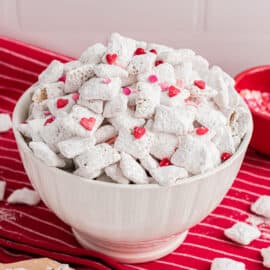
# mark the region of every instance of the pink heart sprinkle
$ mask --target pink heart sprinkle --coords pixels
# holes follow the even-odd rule
[[[158,81],[158,77],[155,75],[153,74],[149,76],[148,79],[149,82],[154,83]]]
[[[166,82],[162,82],[160,83],[159,84],[159,85],[162,91],[167,91],[169,86]]]
[[[76,92],[76,93],[73,94],[72,97],[73,100],[76,101],[79,99],[80,94]]]
[[[124,87],[122,90],[124,94],[128,96],[129,95],[131,94],[131,89],[127,87]]]
[[[109,78],[104,78],[103,81],[103,83],[107,84],[111,83],[111,79]]]

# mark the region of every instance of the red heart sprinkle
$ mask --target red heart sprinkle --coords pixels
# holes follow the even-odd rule
[[[166,166],[172,165],[171,164],[170,160],[166,157],[165,157],[159,162],[159,166],[161,167]]]
[[[66,76],[64,75],[60,77],[58,81],[60,81],[65,82],[66,80]]]
[[[137,48],[134,53],[134,55],[140,55],[145,54],[145,50],[142,48]]]
[[[164,61],[162,60],[156,60],[155,62],[155,66],[157,66],[164,63]]]
[[[157,54],[157,51],[155,49],[151,49],[150,52],[156,54]]]
[[[194,83],[194,85],[203,90],[204,88],[205,90],[206,83],[202,80],[195,80]]]
[[[148,77],[148,81],[152,83],[154,83],[158,81],[158,79],[156,75],[151,75]]]
[[[106,60],[109,65],[110,63],[110,65],[115,63],[117,59],[118,55],[116,54],[107,54],[106,56]]]
[[[197,128],[196,129],[196,134],[198,135],[202,135],[206,134],[209,130],[208,128],[204,127],[199,127]]]
[[[224,161],[225,161],[231,157],[231,153],[227,152],[223,152],[221,155],[221,160]]]
[[[46,120],[44,123],[44,127],[45,126],[51,123],[55,120],[55,116],[53,116],[47,119]]]
[[[141,127],[139,127],[135,126],[133,130],[133,136],[137,139],[139,139],[145,134],[146,130],[145,128]]]
[[[44,114],[44,116],[48,116],[52,114],[48,111],[45,111]]]
[[[64,99],[60,98],[59,100],[58,98],[56,105],[58,109],[65,107],[68,103],[69,102],[68,99]]]
[[[173,97],[179,94],[180,92],[180,90],[174,86],[172,84],[168,89],[168,95],[169,97]]]
[[[73,100],[76,101],[79,99],[80,95],[80,94],[76,92],[76,93],[73,94],[72,97]]]
[[[87,130],[91,131],[93,128],[95,124],[96,120],[96,119],[92,117],[88,118],[84,117],[80,119],[80,125],[84,127]]]

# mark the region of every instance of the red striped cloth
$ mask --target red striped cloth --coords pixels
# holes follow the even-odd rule
[[[261,226],[262,236],[247,247],[241,247],[228,241],[223,234],[224,229],[230,226],[237,221],[244,221],[248,217],[250,205],[261,195],[270,195],[270,160],[257,154],[253,150],[249,150],[239,173],[231,189],[217,209],[196,226],[191,229],[185,241],[179,248],[169,255],[153,262],[134,265],[122,265],[99,253],[82,249],[74,238],[69,227],[62,222],[49,210],[42,204],[35,207],[19,206],[9,206],[4,202],[0,202],[0,262],[9,262],[39,256],[47,256],[76,266],[81,269],[103,269],[174,270],[178,269],[189,270],[208,270],[213,259],[217,257],[228,257],[245,263],[248,270],[255,270],[264,269],[261,263],[260,249],[270,246],[270,226],[265,225]],[[0,112],[11,113],[17,100],[26,88],[35,82],[38,74],[45,68],[52,59],[58,59],[65,62],[71,58],[2,37],[0,41]],[[7,182],[7,197],[13,190],[26,186],[31,186],[25,173],[19,156],[13,134],[9,131],[0,135],[0,177]]]

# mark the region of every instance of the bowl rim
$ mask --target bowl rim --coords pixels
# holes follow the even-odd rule
[[[235,86],[240,81],[246,76],[255,73],[260,72],[266,70],[270,70],[270,65],[261,65],[253,67],[244,70],[239,73],[234,77],[235,82]],[[258,117],[269,121],[270,119],[270,115],[267,115],[260,112],[255,111],[252,107],[248,106],[248,103],[247,105],[252,113],[254,115]],[[238,90],[239,89],[235,90],[239,93],[241,90],[245,90],[244,89]]]
[[[169,189],[186,184],[202,180],[217,173],[217,172],[227,168],[231,166],[231,165],[242,153],[246,151],[249,143],[251,139],[253,128],[253,123],[251,115],[249,108],[245,102],[241,99],[242,104],[247,108],[250,115],[250,119],[248,128],[246,133],[239,147],[235,153],[227,160],[215,168],[202,174],[192,176],[181,180],[172,185],[168,186],[161,186],[157,184],[141,184],[129,185],[113,183],[93,180],[77,176],[71,173],[56,167],[52,167],[48,166],[35,156],[27,144],[21,133],[18,131],[17,126],[21,121],[19,121],[19,115],[21,111],[24,103],[30,95],[33,89],[29,88],[23,93],[17,102],[15,107],[13,111],[12,119],[13,125],[13,131],[15,136],[16,142],[18,145],[19,153],[21,150],[29,153],[34,160],[42,166],[44,166],[54,174],[62,174],[63,177],[67,176],[71,176],[75,177],[79,180],[89,184],[90,185],[98,185],[110,188],[135,190],[154,189]]]

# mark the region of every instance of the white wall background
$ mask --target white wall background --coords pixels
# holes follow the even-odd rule
[[[128,0],[42,0],[0,0],[0,34],[22,40],[44,47],[73,56],[78,56],[81,51],[89,45],[98,41],[105,41],[107,36],[114,30],[128,36],[149,41],[155,41],[177,47],[189,47],[206,57],[212,63],[218,64],[233,75],[241,70],[251,66],[262,64],[270,64],[270,0],[154,0],[138,0],[134,1]]]

